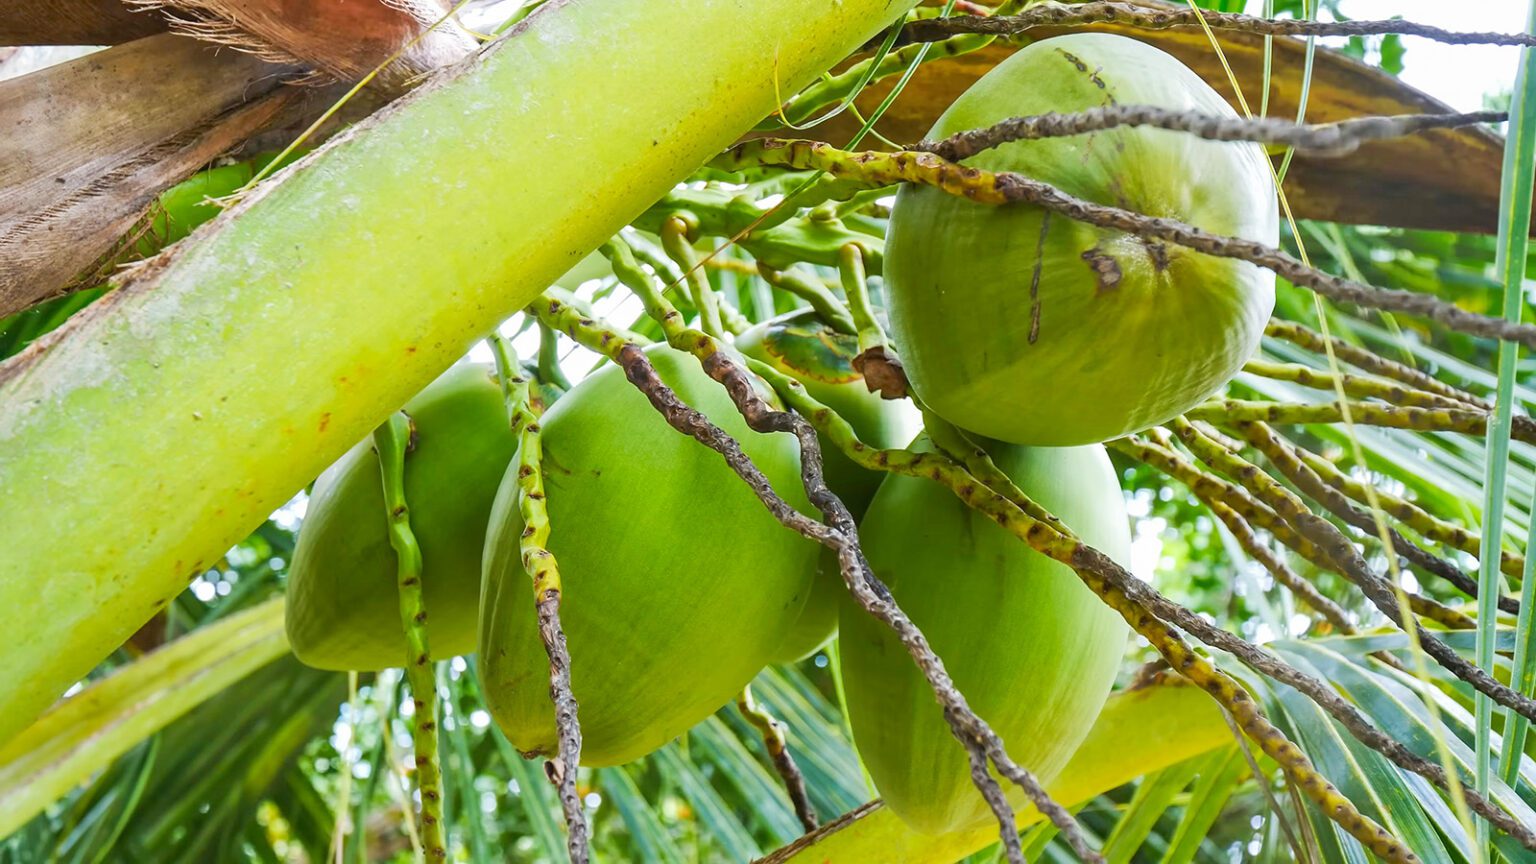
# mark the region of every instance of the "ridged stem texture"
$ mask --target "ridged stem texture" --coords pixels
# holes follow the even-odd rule
[[[414,444],[415,428],[404,412],[396,412],[374,431],[373,442],[379,458],[390,543],[397,557],[397,583],[401,621],[407,647],[404,668],[413,698],[412,724],[416,783],[421,801],[420,825],[423,854],[430,861],[446,861],[447,851],[442,821],[441,774],[438,752],[438,701],[434,667],[431,658],[426,627],[427,613],[422,583],[423,573],[421,550],[412,530],[404,482],[406,455]]]
[[[531,395],[530,381],[522,374],[509,343],[497,333],[489,341],[497,365],[513,433],[518,435],[517,505],[525,527],[519,541],[522,566],[532,581],[539,635],[549,661],[549,693],[554,709],[558,743],[557,757],[546,763],[546,773],[557,790],[567,828],[567,853],[572,864],[586,864],[590,859],[589,832],[577,783],[582,741],[577,702],[571,688],[571,659],[560,619],[561,579],[556,558],[547,546],[551,528],[543,485],[541,428]]]

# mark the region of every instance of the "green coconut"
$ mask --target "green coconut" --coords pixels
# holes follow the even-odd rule
[[[421,547],[429,645],[435,656],[445,657],[474,651],[482,553],[487,521],[504,469],[516,451],[516,438],[510,432],[504,400],[493,370],[477,364],[461,364],[452,368],[404,406],[415,427],[415,443],[405,460],[405,489],[412,529]],[[403,665],[407,652],[398,606],[397,557],[389,542],[379,461],[370,437],[358,443],[319,477],[312,492],[289,575],[286,627],[295,655],[306,664],[324,669],[375,670]]]
[[[927,187],[903,187],[893,208],[885,251],[891,321],[907,374],[916,393],[942,418],[989,437],[1021,444],[1064,446],[1104,441],[1166,421],[1217,391],[1253,355],[1274,302],[1274,276],[1261,268],[1112,230],[1098,229],[1031,205],[988,206]],[[1007,143],[964,160],[971,167],[1025,174],[1087,200],[1190,223],[1211,232],[1276,245],[1278,232],[1272,174],[1259,144],[1210,141],[1169,130],[1124,127],[1084,135]],[[1032,43],[992,69],[954,102],[928,134],[935,139],[1021,115],[1078,111],[1116,104],[1145,105],[1231,117],[1232,109],[1198,76],[1166,52],[1129,38],[1105,34],[1073,34]]]
[[[907,400],[886,400],[869,391],[852,361],[858,354],[857,336],[840,333],[820,320],[811,309],[794,311],[759,324],[738,336],[735,345],[745,355],[763,362],[803,383],[809,395],[846,419],[863,442],[878,448],[899,447],[912,438],[920,424],[915,410]],[[834,554],[823,547],[809,599],[774,660],[789,663],[803,658],[821,647],[837,630],[838,602],[845,590]],[[823,463],[828,486],[846,504],[855,519],[861,519],[883,478],[883,472],[870,471],[856,464],[831,443],[822,438]]]
[[[1097,599],[1069,568],[1037,552],[987,517],[967,507],[946,488],[927,479],[892,475],[883,483],[861,527],[862,544],[872,568],[927,639],[974,710],[999,733],[1011,756],[1047,784],[1059,773],[1088,732],[1109,693],[1127,641],[1128,629],[1121,618]],[[962,829],[993,817],[971,782],[966,751],[951,734],[926,680],[891,631],[849,599],[842,605],[840,647],[848,712],[857,748],[882,798],[901,819],[918,831],[937,833]],[[1031,448],[997,443],[990,450],[995,462],[1025,493],[1057,515],[1084,540],[1122,563],[1129,561],[1130,536],[1122,493],[1103,447]],[[1015,788],[1009,792],[1016,804],[1025,800]]]
[[[563,586],[561,615],[572,661],[572,689],[580,707],[584,766],[620,765],[652,752],[729,702],[775,654],[806,601],[819,546],[780,525],[716,452],[671,428],[617,367],[609,366],[577,384],[542,419],[545,493],[551,528],[549,546],[558,561]],[[517,509],[516,465],[509,468],[497,498],[485,547],[479,667],[488,707],[513,745],[526,754],[553,754],[558,747],[548,684],[548,661],[537,632],[532,584],[521,566],[519,544],[524,525]],[[664,382],[738,441],[784,498],[805,513],[815,513],[801,491],[797,443],[790,434],[754,434],[740,417],[723,388],[705,375],[694,357],[657,345],[646,352]]]

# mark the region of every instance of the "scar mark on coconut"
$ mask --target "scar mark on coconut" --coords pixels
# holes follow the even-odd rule
[[[1119,263],[1112,257],[1104,252],[1096,246],[1082,253],[1081,257],[1095,274],[1097,285],[1096,295],[1102,295],[1116,290],[1123,276]]]
[[[1144,240],[1144,244],[1153,263],[1155,270],[1160,273],[1168,269],[1170,261],[1170,257],[1166,246],[1161,243],[1148,241]]]
[[[1079,58],[1071,53],[1061,48],[1055,49],[1066,59],[1074,65],[1080,72],[1087,73],[1089,72],[1087,65]]]
[[[1042,219],[1040,232],[1038,238],[1030,289],[1031,309],[1031,324],[1028,336],[1028,343],[1032,345],[1036,343],[1039,333],[1041,313],[1041,302],[1039,298],[1039,287],[1042,274],[1044,249],[1050,225],[1051,211],[1046,211]]]

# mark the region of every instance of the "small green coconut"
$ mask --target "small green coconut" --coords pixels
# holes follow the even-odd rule
[[[809,395],[847,420],[863,443],[879,448],[895,448],[910,440],[921,424],[916,411],[908,400],[886,400],[870,392],[852,362],[859,352],[856,336],[840,333],[820,320],[811,309],[801,309],[753,326],[737,338],[735,345],[744,355],[761,361],[801,382]],[[845,591],[834,553],[824,548],[817,562],[817,576],[803,612],[787,634],[776,660],[780,662],[798,661],[821,647],[836,632],[839,599]],[[845,503],[856,520],[862,518],[884,475],[857,465],[829,441],[821,439],[826,480],[830,489]]]
[[[891,475],[884,481],[860,529],[863,546],[873,571],[886,583],[900,606],[925,635],[974,711],[996,730],[1014,759],[1048,784],[1060,771],[1087,734],[1110,691],[1127,641],[1128,629],[1120,616],[1100,602],[1069,568],[1042,555],[984,515],[969,508],[944,487],[925,478]],[[892,631],[849,599],[843,603],[839,644],[849,717],[859,753],[882,798],[905,823],[924,833],[961,830],[993,817],[971,781],[967,754],[952,735],[926,681]],[[1122,563],[1129,561],[1130,537],[1123,497],[1111,464],[1102,446],[1035,449],[997,443],[990,451],[995,462],[1029,497],[1049,509],[1084,540]],[[1017,788],[1009,791],[1017,807],[1024,799]]]
[[[672,428],[616,366],[610,366],[579,382],[541,420],[545,493],[551,528],[549,547],[558,562],[563,584],[561,615],[572,661],[571,679],[583,735],[582,764],[596,766],[622,764],[652,752],[729,702],[774,655],[807,599],[819,546],[780,525],[716,452]],[[514,467],[510,468],[498,494],[485,549],[479,668],[489,709],[513,745],[528,755],[556,753],[557,737],[548,684],[548,660],[537,632],[533,589],[520,560],[521,520]],[[790,434],[758,434],[747,428],[722,387],[705,375],[694,357],[657,345],[646,351],[660,378],[682,398],[735,438],[783,497],[802,512],[815,513],[800,489],[798,445]]]
[[[421,547],[429,645],[435,657],[446,657],[474,651],[482,549],[488,519],[504,469],[517,449],[495,373],[482,365],[464,364],[453,367],[404,406],[415,428],[414,445],[405,460],[405,488],[412,529]],[[286,627],[295,655],[309,666],[337,670],[375,670],[403,665],[407,652],[399,612],[396,555],[389,542],[380,466],[370,437],[358,443],[318,478],[311,495],[289,575]]]
[[[1274,302],[1274,274],[1246,262],[1215,257],[1117,231],[1099,229],[1032,205],[985,206],[929,187],[903,187],[893,208],[884,257],[893,332],[914,391],[941,417],[984,436],[1021,444],[1061,446],[1100,442],[1167,421],[1222,387],[1254,353]],[[1258,144],[1208,141],[1192,135],[1142,127],[1123,127],[1091,134],[1007,143],[964,160],[970,167],[1022,173],[1090,201],[1193,224],[1208,231],[1276,245],[1279,225],[1271,170]],[[1112,105],[1146,105],[1232,117],[1232,109],[1196,74],[1162,50],[1123,36],[1074,33],[1033,43],[992,69],[951,105],[928,135],[935,139],[1021,115],[1078,111]]]

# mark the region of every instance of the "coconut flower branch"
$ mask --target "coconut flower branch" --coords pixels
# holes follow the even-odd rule
[[[446,861],[447,853],[442,819],[441,778],[438,756],[438,701],[434,667],[431,660],[426,627],[427,615],[422,584],[423,572],[421,551],[411,527],[409,508],[405,495],[405,459],[415,436],[414,425],[404,413],[397,412],[375,431],[373,441],[380,463],[390,544],[397,557],[400,618],[407,646],[404,668],[412,692],[414,761],[417,785],[421,800],[421,841],[425,856],[432,861]]]
[[[1336,301],[1374,309],[1411,314],[1434,320],[1452,329],[1487,338],[1513,341],[1536,349],[1536,326],[1514,323],[1469,312],[1436,297],[1410,291],[1381,288],[1339,277],[1309,266],[1282,250],[1251,240],[1214,234],[1186,223],[1086,201],[1040,181],[1012,172],[990,172],[953,163],[931,154],[907,151],[893,154],[842,151],[820,142],[782,139],[761,139],[737,145],[715,164],[723,166],[766,165],[823,170],[833,175],[879,187],[903,182],[936,187],[951,194],[984,204],[1029,203],[1082,222],[1167,242],[1216,257],[1242,260],[1269,269],[1293,283]]]
[[[1300,490],[1348,525],[1367,533],[1377,531],[1377,526],[1371,513],[1354,506],[1346,496],[1321,476],[1304,457],[1301,448],[1280,438],[1269,426],[1261,422],[1236,423],[1236,430],[1276,468]],[[1453,563],[1430,553],[1391,528],[1386,528],[1393,550],[1421,569],[1445,579],[1470,597],[1477,597],[1477,584]],[[1515,598],[1500,596],[1498,604],[1501,611],[1518,615],[1520,604]],[[1468,626],[1471,621],[1461,621],[1455,626]]]
[[[1196,111],[1178,111],[1147,105],[1111,105],[1074,113],[1035,115],[1011,118],[988,127],[963,131],[936,141],[921,141],[905,149],[932,153],[954,163],[1011,141],[1080,135],[1125,126],[1144,126],[1181,132],[1216,141],[1252,141],[1286,146],[1327,155],[1346,155],[1367,141],[1400,137],[1432,129],[1452,129],[1484,123],[1499,123],[1508,120],[1508,112],[1483,111],[1460,114],[1425,114],[1365,117],[1324,124],[1302,124],[1275,118],[1245,118],[1214,115]]]
[[[571,659],[560,619],[561,581],[557,560],[548,547],[550,522],[544,502],[541,431],[528,380],[521,372],[509,343],[497,333],[488,340],[496,362],[513,434],[518,435],[517,504],[526,527],[520,539],[522,565],[532,581],[540,639],[549,661],[549,695],[554,708],[558,742],[558,756],[546,763],[546,772],[557,789],[567,827],[567,850],[571,864],[585,864],[590,858],[587,824],[577,783],[582,741],[577,702],[571,688]]]
[[[1391,586],[1384,578],[1373,572],[1353,544],[1328,521],[1311,512],[1297,496],[1263,472],[1202,432],[1185,419],[1174,422],[1175,431],[1190,450],[1214,468],[1238,479],[1306,537],[1319,545],[1335,561],[1344,567],[1344,573],[1386,617],[1400,627],[1406,627]],[[1485,671],[1469,663],[1443,641],[1421,630],[1420,640],[1424,650],[1442,666],[1499,704],[1528,717],[1536,717],[1536,701],[1502,684]],[[1426,601],[1413,611],[1423,614],[1438,611]]]
[[[962,33],[1009,35],[1024,33],[1033,28],[1115,24],[1151,30],[1207,25],[1211,28],[1272,36],[1363,36],[1392,34],[1411,35],[1450,44],[1528,46],[1536,45],[1536,39],[1524,33],[1460,32],[1398,19],[1331,22],[1296,19],[1276,19],[1190,8],[1155,8],[1114,0],[1102,0],[1077,4],[1041,3],[1013,16],[981,16],[969,15],[914,20],[903,27],[902,38],[912,42],[938,41]]]
[[[1491,404],[1482,398],[1446,383],[1420,370],[1381,356],[1369,350],[1334,337],[1327,337],[1302,325],[1278,319],[1270,319],[1264,335],[1284,340],[1319,355],[1331,354],[1341,361],[1373,374],[1483,410],[1491,410]]]

